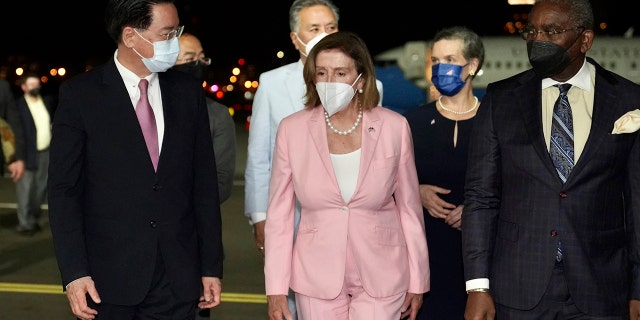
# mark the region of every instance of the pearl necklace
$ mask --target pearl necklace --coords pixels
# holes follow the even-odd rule
[[[328,127],[335,133],[341,135],[347,135],[353,133],[359,124],[362,118],[363,113],[362,108],[360,108],[358,114],[357,118],[355,122],[351,128],[347,130],[339,130],[335,128],[331,121],[330,121],[328,113],[324,111],[325,120],[327,124]]]
[[[469,109],[465,111],[458,111],[452,110],[446,107],[445,106],[441,101],[442,95],[438,98],[438,101],[440,105],[440,107],[444,110],[454,114],[460,115],[469,113],[476,109],[478,105],[478,98],[475,96],[474,95],[475,102],[473,106]]]

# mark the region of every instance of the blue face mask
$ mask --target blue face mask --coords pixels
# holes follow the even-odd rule
[[[463,66],[452,64],[439,63],[432,66],[432,76],[431,81],[440,93],[446,96],[453,96],[459,92],[464,86],[467,80],[462,81],[461,77]]]

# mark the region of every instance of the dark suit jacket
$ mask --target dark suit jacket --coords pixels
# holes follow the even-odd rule
[[[217,171],[220,201],[221,203],[227,200],[231,194],[235,172],[236,152],[236,139],[235,124],[229,112],[228,107],[208,97],[207,98],[207,109],[210,128],[213,144]]]
[[[581,155],[565,184],[559,179],[546,147],[541,118],[541,82],[531,70],[489,85],[477,115],[469,153],[462,231],[465,279],[489,278],[492,295],[496,303],[523,310],[533,308],[540,300],[549,282],[555,262],[556,242],[561,239],[564,250],[564,269],[571,297],[579,309],[590,315],[628,315],[629,290],[639,299],[640,218],[640,145],[638,132],[626,134],[611,134],[615,120],[629,111],[640,108],[640,86],[606,70],[588,59],[596,68],[595,89],[592,122],[588,139]]]
[[[38,151],[37,146],[37,133],[34,120],[24,95],[20,95],[16,101],[16,105],[20,118],[23,131],[25,154],[25,168],[29,170],[33,170],[37,169],[37,155]],[[47,95],[43,95],[42,98],[51,119],[53,116],[53,109],[55,105],[53,97]]]
[[[166,267],[166,274],[176,295],[185,300],[198,298],[201,293],[201,276],[222,277],[222,255],[221,222],[214,155],[207,117],[204,93],[187,73],[171,70],[158,74],[162,97],[165,123],[164,136],[157,172],[153,168],[132,103],[114,61],[110,61],[102,66],[63,82],[60,88],[58,105],[53,123],[53,133],[50,151],[49,186],[49,216],[56,255],[64,285],[80,277],[91,276],[103,301],[114,304],[131,305],[139,303],[148,291],[157,257],[160,253]]]
[[[15,149],[14,160],[24,160],[24,142],[22,126],[20,122],[20,118],[15,105],[15,98],[9,84],[9,82],[2,78],[0,78],[0,117],[4,119],[11,127],[15,141]],[[0,174],[4,174],[5,162],[5,158],[1,147],[0,149]]]

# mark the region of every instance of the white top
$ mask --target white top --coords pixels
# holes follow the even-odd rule
[[[359,169],[361,153],[361,148],[350,153],[342,154],[330,154],[334,170],[340,191],[344,201],[348,203],[354,193],[357,181]]]

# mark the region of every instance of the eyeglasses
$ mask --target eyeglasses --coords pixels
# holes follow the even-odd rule
[[[176,29],[172,30],[167,33],[163,34],[157,34],[162,37],[163,37],[167,40],[171,40],[175,38],[179,38],[182,34],[184,29],[184,26],[178,26]],[[149,30],[147,29],[142,29],[138,28],[136,29],[145,30]]]
[[[542,30],[538,30],[532,27],[526,27],[518,31],[523,39],[528,41],[533,40],[540,34],[545,38],[551,40],[558,38],[562,34],[566,32],[575,30],[584,29],[584,27],[579,27],[566,29],[558,30],[552,27],[548,29]]]
[[[212,59],[208,57],[195,58],[197,57],[185,57],[181,59],[178,59],[179,64],[190,63],[194,63],[195,65],[199,65],[201,64],[207,66],[211,65]]]

